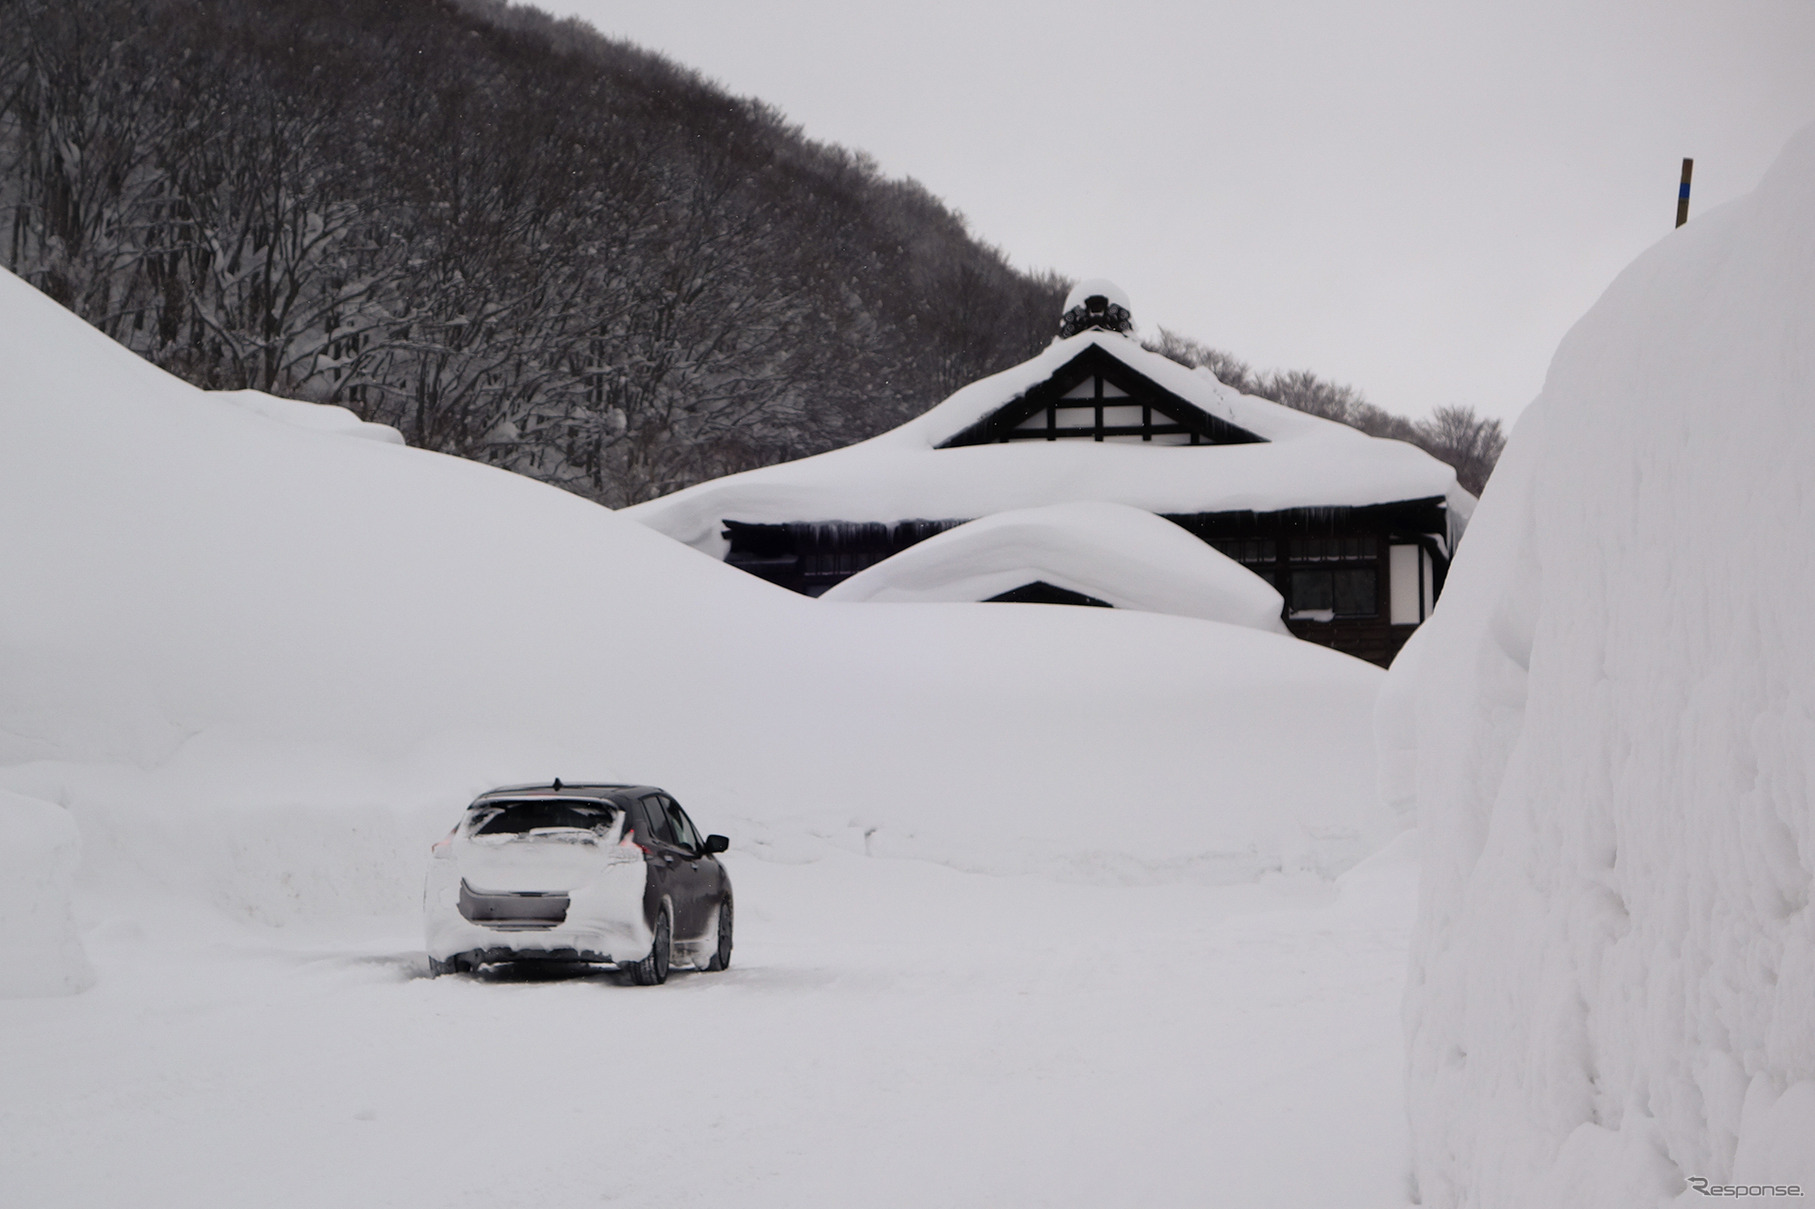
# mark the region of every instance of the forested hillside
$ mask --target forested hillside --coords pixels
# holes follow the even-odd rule
[[[1019,273],[967,234],[962,220],[912,182],[886,180],[863,158],[807,140],[762,104],[733,98],[666,60],[527,10],[441,0],[9,0],[0,60],[0,231],[6,265],[123,343],[195,384],[333,401],[401,429],[412,444],[498,463],[619,505],[706,477],[851,441],[898,422],[957,385],[1028,355],[1049,338],[1064,284]]]
[[[961,218],[912,181],[885,179],[865,156],[811,141],[761,102],[733,97],[683,67],[569,21],[491,0],[7,0],[0,44],[0,256],[6,266],[133,350],[193,383],[333,402],[403,431],[410,444],[499,464],[616,506],[657,496],[701,479],[849,443],[898,424],[964,383],[1029,356],[1051,337],[1067,282],[1014,270],[1000,252],[970,237]],[[1234,383],[1353,423],[1374,418],[1458,464],[1425,429],[1377,410],[1336,414],[1360,396],[1301,373]],[[1238,361],[1171,337],[1174,356]]]

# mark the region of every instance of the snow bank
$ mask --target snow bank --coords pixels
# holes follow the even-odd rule
[[[1219,621],[1283,634],[1288,632],[1281,618],[1283,599],[1268,583],[1180,527],[1148,512],[1118,504],[1085,502],[1010,511],[975,520],[932,537],[834,586],[819,599],[880,602],[983,601],[1038,580],[1103,600],[1115,607]]]
[[[1190,370],[1114,332],[1091,330],[1057,341],[1029,361],[971,384],[897,429],[847,448],[717,479],[623,510],[625,515],[719,559],[728,549],[721,522],[780,523],[799,521],[897,522],[906,519],[972,519],[1008,510],[1079,501],[1110,501],[1161,514],[1370,505],[1401,500],[1447,497],[1455,541],[1473,508],[1474,498],[1457,486],[1452,468],[1407,443],[1368,437],[1355,429],[1235,391],[1203,369]],[[1030,442],[939,448],[944,443],[1055,373],[1094,343],[1171,392],[1207,413],[1264,438],[1262,443],[1185,447],[1078,441]]]
[[[255,389],[230,392],[211,392],[212,397],[224,400],[260,415],[307,430],[358,437],[398,445],[406,443],[401,433],[390,426],[363,421],[348,409],[334,405],[280,398]]]
[[[1339,871],[1391,826],[1373,799],[1370,712],[1379,670],[1291,638],[1152,613],[1026,606],[835,609],[764,583],[576,497],[493,468],[376,441],[325,440],[191,388],[139,361],[9,275],[0,279],[0,566],[26,570],[0,577],[0,786],[66,804],[84,833],[84,893],[116,896],[171,891],[240,917],[279,922],[327,913],[412,910],[428,846],[474,793],[502,783],[557,777],[641,780],[669,786],[703,825],[731,835],[741,851],[802,860],[830,844],[873,854],[1103,880],[1234,879],[1290,864]]]
[[[56,805],[0,790],[0,998],[61,995],[83,991],[94,980],[71,914],[71,883],[79,863],[81,842],[77,827],[66,811]]]
[[[1815,1185],[1815,806],[1815,636],[1807,617],[1815,576],[1815,127],[1797,136],[1755,192],[1672,233],[1627,269],[1561,343],[1543,392],[1521,420],[1481,504],[1434,619],[1419,631],[1390,674],[1379,717],[1387,795],[1418,816],[1427,860],[1406,1007],[1415,1167],[1425,1206],[1630,1205],[1701,1201],[1684,1182]]]

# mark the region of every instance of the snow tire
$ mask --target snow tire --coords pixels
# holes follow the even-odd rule
[[[727,895],[718,908],[716,930],[716,949],[705,968],[710,972],[716,972],[728,969],[731,961],[733,942],[733,900]]]
[[[650,954],[627,968],[635,985],[660,985],[666,981],[672,960],[672,923],[668,906],[665,902],[659,910],[653,931],[654,935]]]

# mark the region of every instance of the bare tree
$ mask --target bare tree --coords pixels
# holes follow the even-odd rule
[[[143,15],[130,3],[63,4],[18,0],[8,18],[7,50],[0,51],[0,212],[8,215],[7,265],[51,296],[116,337],[144,299],[133,297],[129,278],[145,253],[142,217],[164,183],[153,162],[154,150],[169,132],[170,120],[156,102],[167,77],[119,32]]]
[[[1481,416],[1468,406],[1454,405],[1436,408],[1431,417],[1417,425],[1421,446],[1456,469],[1459,483],[1467,490],[1478,496],[1483,490],[1504,448],[1506,438],[1500,419]]]
[[[1143,347],[1191,368],[1207,368],[1219,381],[1243,393],[1259,394],[1259,380],[1245,361],[1194,339],[1161,327],[1157,338],[1143,342]]]
[[[1190,367],[1208,367],[1224,383],[1247,393],[1357,428],[1371,436],[1404,441],[1418,446],[1456,469],[1459,484],[1479,496],[1506,442],[1500,421],[1483,417],[1464,405],[1438,408],[1429,419],[1416,423],[1369,402],[1356,387],[1334,383],[1305,370],[1255,374],[1245,362],[1191,338],[1161,328],[1159,338],[1145,342],[1144,347]]]

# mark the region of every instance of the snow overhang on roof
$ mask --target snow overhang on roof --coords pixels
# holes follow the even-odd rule
[[[1093,501],[1012,510],[977,519],[929,538],[844,580],[819,597],[827,601],[872,602],[982,601],[1033,583],[1044,583],[1125,609],[1188,616],[1285,634],[1281,596],[1268,582],[1183,529],[1142,509]]]
[[[909,519],[971,519],[1011,509],[1082,500],[1117,502],[1162,514],[1348,507],[1439,497],[1449,501],[1454,541],[1475,500],[1457,486],[1452,468],[1407,443],[1369,437],[1355,429],[1233,390],[1204,369],[1188,369],[1118,333],[1094,329],[1055,341],[1036,357],[959,390],[921,416],[865,442],[803,459],[716,479],[624,510],[624,514],[718,558],[725,554],[724,520],[764,523],[845,521],[893,523]],[[1163,445],[1139,440],[1001,439],[1000,425],[1039,408],[1042,394],[1065,393],[1057,384],[1101,365],[1110,374],[1137,375],[1201,420],[1199,445]]]

